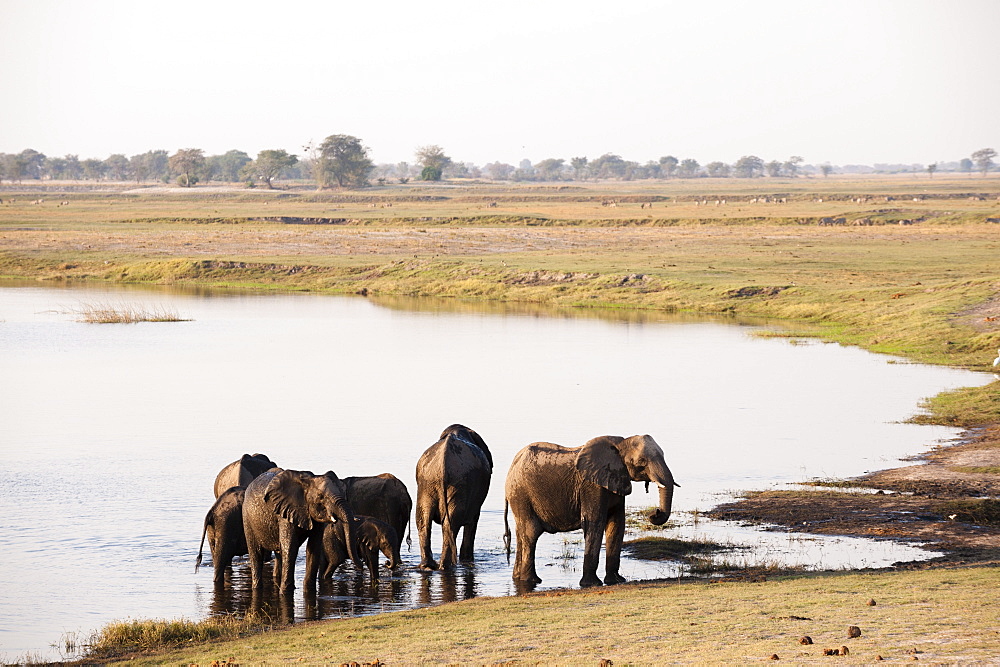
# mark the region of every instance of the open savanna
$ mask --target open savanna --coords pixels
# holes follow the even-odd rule
[[[271,191],[216,188],[102,187],[62,184],[0,189],[0,277],[61,281],[93,281],[360,294],[388,303],[402,296],[451,297],[458,308],[467,299],[627,312],[636,317],[676,311],[771,321],[774,335],[812,336],[924,362],[987,370],[1000,347],[1000,223],[1000,176],[910,176],[812,179],[704,179],[660,182],[523,184],[456,183],[379,186],[353,191],[317,192],[305,187]],[[822,648],[849,646],[848,662],[917,658],[949,662],[998,660],[995,612],[998,569],[979,567],[921,572],[812,576],[753,583],[643,585],[510,599],[474,600],[433,609],[308,625],[152,658],[152,662],[204,663],[231,658],[245,662],[383,660],[402,663],[577,662],[741,662],[777,656],[799,662],[823,661]],[[1000,387],[995,383],[933,399],[931,420],[961,426],[1000,423]],[[846,640],[847,625],[862,627],[861,639]],[[809,634],[817,645],[798,645],[799,636]]]
[[[81,186],[53,184],[21,192],[9,185],[0,194],[0,275],[55,280],[86,280],[414,296],[437,296],[578,306],[734,314],[787,320],[799,331],[929,362],[984,367],[1000,341],[999,271],[1000,223],[1000,177],[961,176],[804,179],[702,179],[664,182],[529,184],[452,183],[379,186],[352,191],[131,187],[78,191]]]

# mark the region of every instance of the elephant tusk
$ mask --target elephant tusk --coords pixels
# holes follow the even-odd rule
[[[330,517],[332,523],[337,523],[337,520],[335,516],[331,513]]]

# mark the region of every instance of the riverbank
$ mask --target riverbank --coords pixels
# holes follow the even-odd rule
[[[869,664],[876,661],[946,664],[994,663],[1000,656],[995,612],[1000,586],[1000,567],[956,567],[923,571],[802,575],[752,581],[695,581],[628,584],[608,588],[551,592],[501,598],[478,598],[420,610],[297,625],[277,632],[263,632],[231,641],[199,644],[168,652],[125,656],[119,665],[214,665],[293,663],[336,665],[387,664],[535,665],[540,664],[744,664],[777,660],[796,663]]]

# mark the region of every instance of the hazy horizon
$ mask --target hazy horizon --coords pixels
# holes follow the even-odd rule
[[[207,154],[282,148],[302,156],[304,144],[337,133],[360,137],[377,163],[413,162],[417,146],[439,144],[456,162],[488,163],[615,154],[641,163],[665,155],[731,163],[746,154],[783,161],[796,154],[810,164],[860,165],[952,163],[983,147],[999,147],[1000,56],[995,47],[1000,4],[992,0],[855,0],[808,3],[794,1],[622,2],[613,7],[589,0],[477,5],[447,0],[429,5],[391,1],[368,5],[292,1],[276,6],[256,2],[150,3],[115,0],[0,0],[0,83],[8,101],[0,110],[0,152],[16,153],[29,147],[50,156],[104,157],[200,147]]]

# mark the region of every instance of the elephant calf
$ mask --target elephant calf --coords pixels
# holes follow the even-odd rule
[[[353,523],[355,536],[357,540],[359,555],[369,569],[372,586],[376,585],[379,578],[379,553],[384,554],[389,560],[388,566],[394,569],[402,564],[399,548],[399,542],[396,531],[391,525],[373,517],[355,514]],[[349,558],[344,527],[341,522],[325,524],[322,541],[326,565],[321,574],[324,578],[332,576],[334,570]]]
[[[196,572],[202,561],[202,552],[206,534],[208,538],[214,570],[214,582],[216,586],[224,585],[224,572],[231,564],[234,557],[248,554],[243,524],[242,513],[245,491],[243,487],[235,486],[223,491],[205,517],[201,544],[196,562]]]

